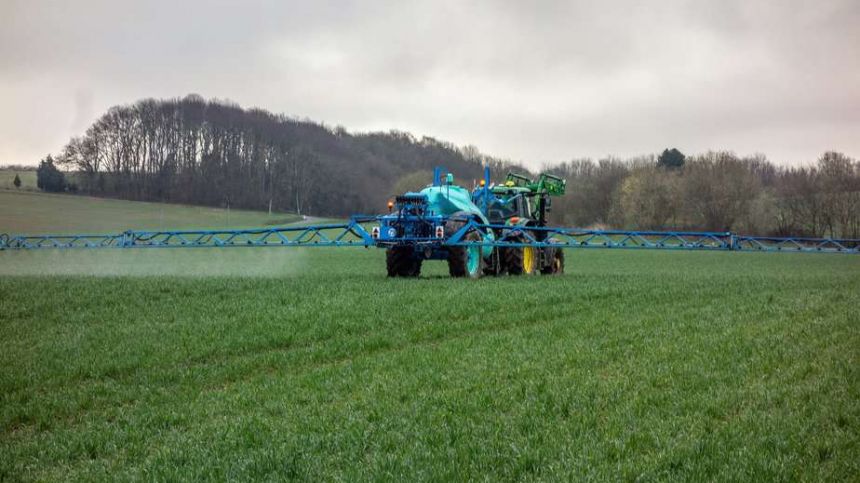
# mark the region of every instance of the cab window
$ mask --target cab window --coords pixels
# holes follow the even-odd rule
[[[527,218],[530,216],[529,209],[529,204],[527,198],[520,196],[506,203],[501,200],[494,200],[488,209],[488,216],[491,222],[495,223],[504,221],[515,216],[522,218]]]

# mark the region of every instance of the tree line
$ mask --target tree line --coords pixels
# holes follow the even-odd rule
[[[567,195],[554,204],[555,222],[567,225],[650,230],[662,229],[724,231],[769,236],[794,236],[860,238],[860,163],[842,153],[826,151],[814,164],[797,167],[776,166],[761,155],[741,157],[731,152],[713,152],[666,161],[672,154],[667,149],[659,157],[646,156],[625,160],[607,158],[594,162],[588,159],[576,160],[548,167],[549,171],[568,179]]]
[[[405,132],[350,133],[341,127],[331,127],[258,109],[243,109],[235,104],[191,95],[181,99],[158,100],[150,99],[110,109],[79,137],[72,138],[59,155],[42,162],[72,171],[62,189],[109,197],[339,216],[379,212],[392,195],[425,179],[436,165],[444,165],[466,184],[481,177],[483,166],[489,165],[498,179],[509,169],[527,171],[513,162],[485,155],[473,146],[461,147],[429,137],[417,138]],[[545,166],[545,170],[568,179],[568,194],[555,202],[552,221],[566,225],[640,229],[728,230],[752,234],[860,237],[860,163],[840,153],[826,152],[816,163],[802,167],[778,167],[760,155],[742,158],[730,152],[711,152],[687,157],[676,149],[667,149],[661,154],[623,160],[611,157],[597,160],[581,159]],[[53,170],[45,167],[45,172],[55,177]]]

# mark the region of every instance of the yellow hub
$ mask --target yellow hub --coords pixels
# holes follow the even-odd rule
[[[535,272],[537,261],[537,253],[535,247],[523,247],[523,270],[524,274],[532,274]]]

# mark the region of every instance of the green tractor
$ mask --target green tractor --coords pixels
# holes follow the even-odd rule
[[[484,211],[491,225],[495,225],[494,232],[496,239],[522,243],[525,246],[505,247],[496,248],[491,259],[484,269],[485,274],[496,275],[506,274],[515,275],[530,275],[539,272],[543,274],[561,274],[564,270],[564,251],[559,247],[541,247],[528,246],[529,241],[526,232],[536,241],[552,243],[557,240],[552,238],[546,239],[546,233],[539,230],[518,230],[518,227],[546,227],[546,217],[551,208],[551,197],[563,195],[565,191],[565,180],[549,174],[541,174],[536,181],[520,174],[508,173],[503,183],[491,186],[487,189],[475,189],[473,198],[476,205],[486,207]]]

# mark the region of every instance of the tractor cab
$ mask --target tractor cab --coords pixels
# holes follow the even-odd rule
[[[531,218],[531,205],[529,197],[529,193],[527,189],[501,185],[502,186],[495,186],[491,189],[492,197],[487,209],[487,216],[491,224],[505,224],[512,220],[515,222],[520,219],[527,219]]]
[[[487,187],[488,179],[482,180],[480,187],[474,190],[473,197],[475,204],[484,207],[487,216],[491,224],[526,224],[540,226],[546,226],[546,215],[551,205],[551,196],[563,195],[565,191],[565,180],[549,174],[541,174],[537,180],[515,173],[508,173],[503,183]]]

